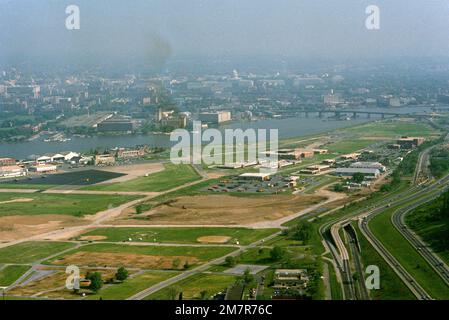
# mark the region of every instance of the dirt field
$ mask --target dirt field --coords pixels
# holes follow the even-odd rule
[[[31,198],[30,198],[16,198],[16,199],[0,202],[0,204],[16,203],[31,202],[35,200]]]
[[[105,240],[108,238],[105,236],[97,236],[94,235],[90,236],[84,236],[80,237],[80,240],[85,241],[98,241]]]
[[[88,222],[80,218],[61,215],[38,215],[36,216],[10,216],[0,217],[0,242],[5,242],[12,241],[48,232],[70,226],[74,226],[87,224]]]
[[[111,172],[122,173],[127,175],[112,179],[104,182],[98,183],[98,185],[105,184],[109,184],[128,181],[140,177],[144,177],[145,175],[154,173],[165,170],[162,163],[147,163],[143,164],[137,164],[124,166],[110,167],[102,169],[100,170]]]
[[[143,214],[135,215],[134,210],[130,209],[124,210],[121,216],[113,223],[120,224],[167,225],[242,225],[257,222],[277,220],[296,213],[310,206],[326,200],[326,197],[311,195],[297,195],[248,197],[240,197],[225,195],[208,195],[206,196],[180,197],[168,203],[162,204]]]
[[[80,297],[73,294],[73,291],[65,288],[65,283],[67,278],[67,274],[63,271],[58,270],[58,271],[38,280],[29,283],[23,286],[19,286],[12,289],[7,292],[9,295],[26,296],[31,296],[43,298],[66,299],[76,299]],[[90,272],[100,271],[104,279],[112,278],[115,274],[115,270],[99,270],[91,269]],[[82,277],[88,270],[81,270]],[[49,268],[43,268],[46,269],[51,269]]]
[[[187,262],[191,265],[199,262],[198,258],[185,256],[157,256],[140,254],[122,253],[89,252],[88,252],[82,251],[66,256],[62,259],[53,262],[54,265],[69,265],[73,264],[91,267],[117,267],[122,266],[134,268],[159,269],[173,269],[173,260],[180,259],[179,268],[181,270],[186,262]]]
[[[205,236],[203,237],[199,237],[197,240],[198,242],[203,243],[222,244],[224,244],[228,242],[231,238],[232,237],[224,236]]]

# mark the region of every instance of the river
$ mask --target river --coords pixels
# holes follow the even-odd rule
[[[109,136],[104,135],[84,138],[78,137],[72,137],[70,141],[62,142],[44,142],[42,137],[32,141],[27,141],[12,143],[0,143],[0,157],[11,157],[19,159],[26,159],[33,155],[41,155],[47,153],[54,153],[66,151],[86,152],[93,149],[103,149],[117,147],[132,147],[145,144],[154,147],[168,147],[172,145],[169,135],[160,135],[151,134],[147,135],[131,135]],[[279,129],[279,138],[283,139],[308,135],[323,133],[334,129],[347,127],[362,123],[379,119],[379,116],[373,116],[369,119],[364,115],[352,120],[344,121],[338,121],[327,119],[321,119],[311,114],[308,118],[304,117],[280,119],[278,120],[263,120],[248,122],[234,122],[230,124],[222,126],[220,130],[238,128],[245,129],[249,128],[260,129]],[[400,112],[425,112],[425,108],[401,108]]]

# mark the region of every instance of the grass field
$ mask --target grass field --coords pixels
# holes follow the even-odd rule
[[[0,287],[6,287],[11,285],[21,276],[28,270],[30,269],[30,266],[24,265],[9,265],[4,268],[0,270]]]
[[[142,246],[111,244],[103,244],[99,243],[80,247],[65,253],[47,261],[44,263],[57,265],[78,264],[90,267],[107,266],[115,267],[122,266],[147,269],[182,269],[186,260],[190,267],[201,264],[205,262],[225,255],[237,249],[223,246],[199,247],[177,246]],[[181,264],[173,268],[173,262],[178,259]]]
[[[94,214],[101,211],[118,206],[122,204],[139,198],[139,196],[94,195],[55,194],[44,194],[40,193],[34,194],[12,193],[0,193],[0,216],[25,215],[59,214],[64,215],[69,215],[79,217],[86,215]],[[17,202],[1,203],[4,202],[14,200],[15,198]]]
[[[191,165],[176,165],[169,163],[164,164],[165,170],[151,174],[147,177],[141,177],[128,181],[120,183],[95,185],[82,188],[85,190],[116,191],[134,191],[157,192],[165,191],[200,179],[200,177]]]
[[[382,122],[372,122],[359,126],[343,129],[344,132],[349,133],[356,135],[360,137],[385,137],[396,138],[404,135],[411,136],[430,136],[438,133],[436,130],[427,124],[418,122],[394,121],[391,122],[385,121]]]
[[[203,228],[100,228],[81,235],[80,238],[84,237],[97,236],[106,237],[105,241],[117,242],[126,241],[130,238],[134,241],[168,243],[173,243],[190,244],[199,243],[198,238],[210,236],[218,236],[229,237],[229,240],[224,243],[234,244],[236,240],[243,245],[251,243],[268,236],[278,231],[278,229],[255,229],[233,228],[210,228],[207,227]]]
[[[4,248],[0,248],[0,263],[24,264],[28,263],[32,263],[36,261],[47,257],[57,253],[75,246],[74,244],[65,242],[25,242],[19,244]]]
[[[163,289],[145,298],[147,300],[169,300],[172,298],[170,293],[174,288],[183,293],[183,299],[188,300],[200,300],[202,291],[206,291],[205,298],[207,299],[219,292],[226,292],[227,288],[234,283],[238,279],[234,276],[229,275],[203,274],[198,274],[181,281],[172,286]]]
[[[376,141],[359,139],[355,139],[353,140],[344,140],[333,143],[330,144],[325,146],[331,153],[345,154],[350,153],[366,148],[374,143]]]
[[[449,217],[447,213],[445,215],[442,209],[444,206],[442,197],[428,203],[425,203],[406,215],[405,220],[408,226],[414,230],[446,263],[449,263],[449,240],[448,236],[449,230]]]
[[[382,242],[386,249],[390,251],[403,266],[433,298],[440,299],[449,299],[449,289],[426,261],[422,257],[394,227],[391,222],[391,217],[395,209],[391,209],[374,218],[370,223],[370,227],[375,236]]]
[[[370,290],[370,295],[373,300],[414,300],[415,297],[403,282],[371,245],[368,241],[361,233],[358,227],[354,222],[353,226],[357,233],[357,237],[360,245],[362,262],[364,267],[371,265],[377,265],[381,271],[380,284],[380,290]]]
[[[124,300],[143,290],[148,288],[158,283],[168,279],[178,274],[179,273],[173,272],[147,272],[128,279],[122,283],[109,285],[103,288],[96,294],[91,295],[87,296],[86,300],[96,300],[100,299],[107,300]]]

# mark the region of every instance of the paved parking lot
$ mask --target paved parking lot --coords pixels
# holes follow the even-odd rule
[[[268,268],[268,266],[253,265],[239,264],[234,267],[224,271],[224,273],[236,275],[243,275],[246,270],[249,269],[251,274],[256,274]]]

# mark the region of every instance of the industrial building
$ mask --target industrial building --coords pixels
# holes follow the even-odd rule
[[[26,169],[19,166],[13,165],[9,165],[7,166],[0,166],[0,178],[13,178],[18,177],[25,176],[27,175],[27,171]]]
[[[314,175],[321,174],[329,172],[330,168],[330,166],[328,165],[311,165],[313,166],[309,166],[301,170],[300,169],[300,173],[305,174],[309,174]]]
[[[350,168],[362,168],[373,169],[377,169],[381,172],[385,172],[386,171],[386,167],[380,163],[378,162],[356,162],[352,164],[351,163]]]
[[[309,281],[309,277],[306,269],[279,269],[275,271],[273,280],[274,282],[273,288],[278,289],[301,288],[303,289],[307,287]]]
[[[111,165],[115,164],[116,160],[115,156],[111,154],[103,154],[101,155],[96,155],[95,158],[95,165]]]
[[[363,168],[337,168],[334,173],[338,176],[349,178],[353,176],[357,173],[359,173],[363,174],[366,178],[371,179],[375,179],[379,177],[381,172],[377,169]]]
[[[43,173],[52,172],[57,170],[57,166],[56,165],[48,164],[40,164],[33,166],[29,167],[29,171],[39,173]]]
[[[226,122],[231,120],[231,112],[229,111],[220,111],[218,112],[206,112],[200,113],[199,118],[200,121],[205,123],[218,124]]]
[[[16,159],[12,158],[0,158],[0,166],[11,166],[16,164]]]
[[[130,118],[126,117],[115,117],[103,121],[99,123],[98,122],[97,128],[98,132],[132,132],[134,129],[133,123]]]
[[[239,179],[242,180],[253,180],[266,181],[270,180],[271,174],[267,173],[245,173],[240,175],[239,174]]]
[[[425,142],[425,138],[421,137],[402,137],[401,139],[397,140],[397,144],[401,146],[402,149],[411,149],[415,148],[419,146]]]

